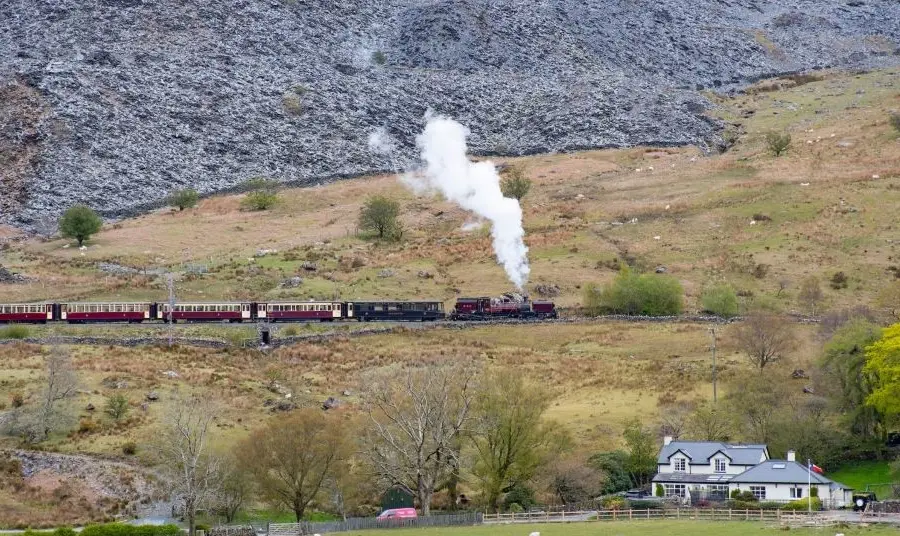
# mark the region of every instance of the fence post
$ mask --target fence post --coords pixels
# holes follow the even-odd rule
[[[650,516],[650,510],[651,509],[647,508],[647,519],[648,519],[652,518]]]
[[[676,511],[676,519],[680,519],[680,508],[677,508]]]

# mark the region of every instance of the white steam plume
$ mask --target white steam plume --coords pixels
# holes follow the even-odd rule
[[[522,211],[518,200],[504,197],[500,188],[500,178],[493,163],[489,161],[474,163],[469,161],[466,154],[466,138],[470,132],[467,128],[450,118],[428,114],[426,128],[416,139],[425,167],[422,174],[422,179],[428,187],[441,192],[447,199],[491,222],[492,228],[493,247],[498,261],[517,288],[522,289],[527,281],[530,271],[527,255],[528,250],[523,241]]]

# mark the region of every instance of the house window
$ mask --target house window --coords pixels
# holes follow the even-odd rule
[[[723,485],[719,484],[717,485],[709,485],[708,490],[708,498],[713,499],[717,499],[724,500],[728,498],[729,490],[728,485]]]
[[[766,486],[750,486],[750,490],[756,499],[761,500],[766,500]]]
[[[672,496],[685,497],[686,493],[686,486],[683,484],[664,484],[665,496],[668,497]]]
[[[803,498],[802,492],[802,488],[796,487],[790,489],[790,497],[793,499],[799,499]]]
[[[726,471],[726,460],[722,459],[716,459],[715,462],[715,472],[718,473],[725,473]]]
[[[674,471],[679,472],[686,472],[686,460],[683,458],[673,458],[673,467]]]

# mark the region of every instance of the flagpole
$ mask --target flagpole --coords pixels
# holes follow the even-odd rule
[[[812,512],[811,503],[812,494],[811,491],[811,459],[808,459],[808,512],[810,513]]]

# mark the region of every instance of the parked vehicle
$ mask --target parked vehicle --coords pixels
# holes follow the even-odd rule
[[[650,492],[646,490],[640,489],[633,489],[625,492],[624,497],[628,499],[644,499],[652,496]]]
[[[856,492],[852,494],[853,506],[853,511],[864,511],[869,503],[877,501],[876,493],[872,492]]]
[[[414,519],[418,517],[415,508],[396,508],[394,509],[388,509],[383,512],[376,518],[380,520],[397,519]]]

